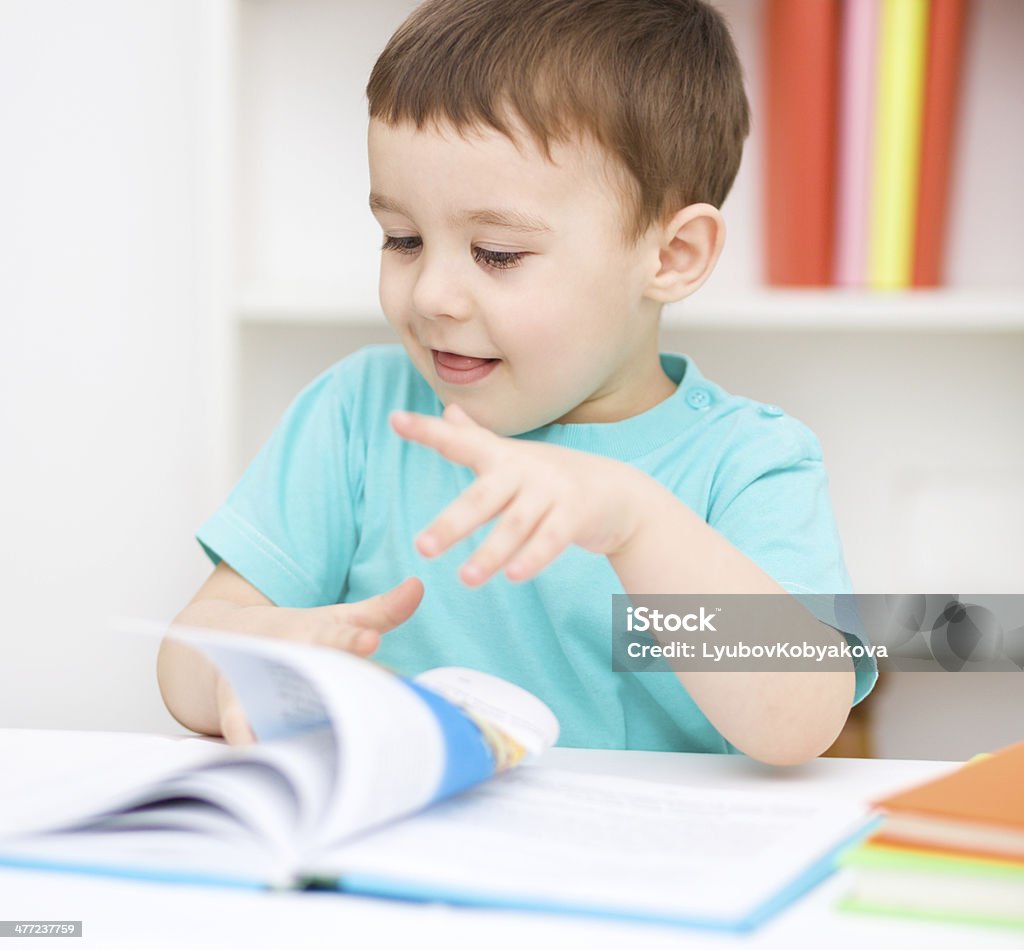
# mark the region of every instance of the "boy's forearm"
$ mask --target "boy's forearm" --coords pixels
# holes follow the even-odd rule
[[[216,699],[217,672],[213,664],[199,652],[179,642],[165,639],[161,645],[157,662],[157,674],[159,686],[165,705],[177,721],[187,728],[205,735],[220,735],[221,731]],[[205,601],[189,605],[173,621],[182,625],[215,626],[209,611],[229,609],[234,606],[215,601]]]
[[[774,764],[794,764],[811,759],[827,749],[845,724],[853,697],[855,680],[852,663],[846,672],[746,672],[688,671],[676,672],[686,689],[713,725],[727,740],[749,756]],[[636,484],[640,526],[628,546],[608,558],[628,595],[737,593],[789,595],[779,584],[656,481],[645,476]],[[803,610],[807,626],[792,637],[816,645],[844,645],[844,637]]]

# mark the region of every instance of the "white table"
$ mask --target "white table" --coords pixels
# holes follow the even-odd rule
[[[864,948],[898,946],[902,948],[1024,947],[1021,933],[959,925],[916,922],[843,913],[832,909],[849,882],[840,871],[750,936],[721,935],[696,930],[504,911],[486,911],[358,898],[327,893],[264,893],[0,868],[0,920],[83,920],[83,935],[70,948],[227,947],[251,948],[316,947],[431,947],[532,948],[713,947],[740,943],[754,947],[798,948],[808,946]],[[827,795],[862,801],[956,767],[950,762],[898,760],[819,759],[795,768],[775,769],[738,756],[553,749],[543,761],[556,767],[704,787],[709,790],[762,787],[765,795],[782,802],[787,796]],[[32,742],[52,754],[87,755],[89,747],[141,739],[135,734],[0,730],[0,760],[9,768]],[[0,943],[0,950],[26,944],[26,937]],[[180,737],[179,742],[211,741]]]

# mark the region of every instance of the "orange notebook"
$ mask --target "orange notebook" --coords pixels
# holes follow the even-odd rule
[[[950,194],[960,68],[966,20],[966,0],[932,0],[927,43],[927,61],[924,96],[920,172],[912,282],[913,286],[936,286],[942,283],[943,257],[947,227],[947,210]]]
[[[769,0],[767,8],[765,163],[764,191],[766,282],[777,285],[825,285],[831,283],[835,216],[835,153],[837,132],[839,11],[837,0]]]
[[[938,778],[881,799],[872,804],[886,813],[886,817],[874,840],[1006,857],[1024,857],[1024,741],[1006,747]]]

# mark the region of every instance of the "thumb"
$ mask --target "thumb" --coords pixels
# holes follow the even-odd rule
[[[409,577],[393,588],[381,594],[342,606],[356,608],[349,613],[350,620],[358,625],[385,632],[403,623],[415,612],[422,600],[424,589],[422,581],[415,577]]]

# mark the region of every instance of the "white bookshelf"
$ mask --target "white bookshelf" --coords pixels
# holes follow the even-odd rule
[[[1024,291],[1015,289],[966,291],[959,288],[882,293],[854,290],[757,288],[730,294],[697,294],[694,299],[667,307],[662,318],[666,329],[734,330],[738,329],[881,332],[910,330],[976,333],[1024,330]],[[341,294],[304,288],[290,290],[249,288],[237,301],[234,309],[241,324],[282,325],[330,325],[364,327],[379,325],[385,320],[374,303],[344,302]]]

